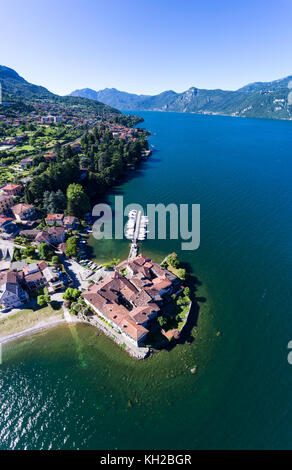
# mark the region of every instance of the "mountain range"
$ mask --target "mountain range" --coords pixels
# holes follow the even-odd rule
[[[61,96],[53,93],[43,87],[29,83],[14,70],[8,67],[0,65],[0,82],[2,89],[2,98],[3,102],[10,102],[18,105],[23,104],[29,104],[29,102],[37,100],[46,100],[53,101],[71,106],[81,105],[88,109],[90,108],[102,114],[115,113],[121,113],[118,110],[98,101],[86,98],[86,97]]]
[[[285,78],[269,82],[257,82],[249,84],[235,91],[227,91],[219,89],[213,90],[201,89],[193,87],[182,93],[177,93],[171,90],[163,92],[157,95],[139,95],[120,91],[114,88],[108,88],[98,91],[88,88],[81,89],[73,91],[70,96],[84,97],[97,100],[119,109],[140,111],[145,110],[157,111],[186,112],[206,114],[214,114],[229,115],[241,117],[267,118],[278,119],[292,119],[292,107],[288,100],[288,96],[290,91],[289,84],[292,89],[292,75]]]
[[[138,111],[146,110],[153,111],[186,112],[208,114],[228,115],[242,117],[268,118],[277,119],[292,119],[292,99],[287,99],[292,90],[292,75],[285,78],[269,82],[257,82],[249,84],[235,91],[228,91],[219,89],[213,90],[201,89],[193,87],[182,93],[177,93],[171,90],[163,92],[157,95],[141,95],[120,91],[114,88],[108,88],[98,91],[88,88],[73,91],[69,96],[59,96],[40,86],[29,83],[14,70],[5,66],[0,66],[0,83],[2,87],[3,101],[11,101],[19,103],[40,99],[45,99],[71,105],[83,105],[100,113],[118,113],[118,109]]]

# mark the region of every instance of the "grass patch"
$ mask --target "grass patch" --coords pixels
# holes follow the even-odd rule
[[[40,322],[48,320],[53,317],[57,317],[62,318],[63,311],[57,306],[55,310],[51,305],[41,308],[29,309],[23,309],[16,313],[1,319],[0,315],[0,339],[5,336],[14,334],[25,330],[34,326]]]

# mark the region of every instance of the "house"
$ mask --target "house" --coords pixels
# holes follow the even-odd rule
[[[118,271],[114,271],[96,284],[92,284],[86,292],[82,293],[82,297],[94,312],[105,320],[114,328],[126,337],[132,343],[138,347],[141,346],[149,331],[146,327],[149,321],[157,316],[159,308],[151,296],[143,290],[139,290],[130,280],[123,276]]]
[[[178,278],[173,273],[166,269],[162,268],[159,264],[154,262],[149,258],[140,253],[138,256],[130,260],[123,261],[115,268],[120,271],[125,269],[127,272],[132,284],[136,286],[138,290],[143,290],[144,294],[146,293],[152,297],[157,302],[162,302],[164,295],[172,293],[179,283]]]
[[[49,235],[50,239],[50,243],[56,246],[65,241],[65,229],[62,227],[50,227],[47,231],[47,232]]]
[[[132,259],[126,260],[116,266],[115,271],[96,283],[91,284],[87,290],[81,294],[84,300],[94,313],[103,319],[133,344],[139,348],[144,343],[149,330],[149,322],[156,317],[163,306],[165,296],[182,290],[181,282],[174,274],[161,266],[142,254],[141,254]]]
[[[47,231],[37,230],[33,230],[31,231],[23,231],[20,233],[24,234],[24,232],[37,232],[34,237],[34,239],[33,241],[38,244],[44,243],[49,244],[51,244],[50,239],[50,237]],[[29,234],[26,235],[29,236]]]
[[[1,188],[3,190],[5,194],[9,195],[14,196],[21,194],[22,190],[23,189],[21,185],[17,184],[14,184],[10,183]]]
[[[27,294],[22,287],[20,282],[20,278],[17,271],[11,270],[7,270],[0,272],[0,304],[2,304],[3,308],[13,308],[20,307],[28,298]]]
[[[28,220],[34,218],[36,214],[35,208],[33,205],[22,203],[21,203],[12,207],[11,209],[17,221]]]
[[[46,125],[55,123],[59,123],[63,121],[62,117],[51,115],[49,116],[45,116],[41,117],[41,124],[46,124]]]
[[[41,287],[45,286],[47,283],[47,281],[43,273],[44,269],[46,269],[47,265],[46,263],[42,261],[43,262],[37,263],[31,263],[24,267],[22,271],[22,274],[23,280],[28,289],[30,290]]]
[[[34,242],[39,243],[44,243],[56,246],[64,242],[65,236],[65,229],[62,227],[55,227],[53,226],[44,231],[38,231],[34,239]]]
[[[75,229],[77,227],[78,223],[78,219],[76,217],[72,216],[65,216],[63,219],[63,225],[67,230],[70,229]]]
[[[0,213],[4,213],[6,212],[12,207],[13,203],[13,197],[4,193],[2,194],[0,194]]]
[[[33,159],[31,158],[24,158],[26,159],[22,159],[20,162],[20,166],[23,168],[30,167],[32,165],[33,161]]]
[[[31,240],[34,240],[38,234],[42,233],[42,231],[37,229],[23,229],[25,230],[21,230],[20,235],[25,237]]]
[[[44,158],[47,162],[54,161],[56,157],[56,153],[55,152],[51,152],[49,153],[45,155],[44,154]]]
[[[6,233],[10,234],[16,231],[17,229],[17,225],[14,223],[14,219],[10,217],[5,217],[7,216],[0,215],[0,233]]]
[[[62,281],[60,280],[58,272],[56,268],[55,267],[47,266],[43,271],[43,276],[45,277],[48,287],[49,294],[50,293],[54,292],[57,290],[61,288],[63,288],[64,285]]]
[[[63,223],[64,214],[48,214],[45,220],[46,224],[52,226],[55,224],[62,227]]]

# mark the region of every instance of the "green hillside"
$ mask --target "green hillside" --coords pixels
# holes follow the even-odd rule
[[[292,106],[288,102],[288,95],[291,90],[289,87],[292,82],[292,75],[282,79],[271,82],[258,82],[250,84],[236,91],[227,91],[218,89],[214,90],[210,90],[200,89],[193,87],[182,93],[177,93],[173,91],[166,91],[158,95],[152,96],[135,95],[119,91],[115,89],[107,89],[96,92],[89,89],[77,90],[70,95],[77,96],[97,97],[105,103],[124,109],[139,111],[140,110],[151,110],[181,112],[187,112],[230,115],[234,116],[279,119],[292,119]]]
[[[11,103],[12,110],[24,109],[24,106],[29,106],[30,101],[43,100],[47,100],[51,102],[57,102],[69,106],[77,106],[96,111],[98,114],[121,113],[118,110],[98,101],[80,97],[73,97],[67,96],[63,97],[52,93],[42,86],[35,85],[28,82],[15,71],[12,69],[5,66],[0,66],[0,83],[2,87],[2,101]]]

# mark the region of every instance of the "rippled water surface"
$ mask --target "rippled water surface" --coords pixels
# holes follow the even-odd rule
[[[115,190],[114,194],[123,194],[127,203],[201,203],[201,246],[194,252],[180,252],[180,241],[146,241],[142,249],[158,261],[170,251],[177,251],[183,261],[188,261],[201,283],[197,295],[201,297],[198,329],[192,344],[180,345],[169,352],[164,351],[145,361],[135,361],[104,336],[96,336],[96,330],[86,325],[69,328],[64,325],[3,347],[3,363],[0,367],[0,448],[232,448],[291,448],[292,397],[292,368],[287,361],[287,344],[292,337],[291,294],[292,265],[291,218],[292,122],[287,122],[190,115],[186,114],[144,112],[145,125],[153,134],[149,141],[158,150],[138,171],[135,177]],[[126,256],[128,248],[127,241],[91,242],[97,260]],[[192,375],[189,368],[198,365],[198,374]],[[220,337],[215,335],[219,329],[222,333]]]

